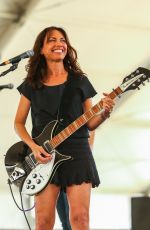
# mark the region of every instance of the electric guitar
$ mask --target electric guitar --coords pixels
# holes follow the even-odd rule
[[[22,194],[30,195],[34,195],[38,193],[43,190],[52,179],[58,167],[63,163],[68,160],[72,160],[72,157],[68,155],[63,155],[56,150],[57,145],[58,146],[65,140],[75,132],[82,126],[86,124],[89,120],[99,112],[103,111],[102,102],[100,101],[89,110],[84,113],[62,131],[55,135],[55,131],[58,127],[59,124],[58,121],[53,121],[47,124],[43,131],[38,137],[34,138],[34,140],[38,145],[43,146],[46,151],[53,156],[51,161],[45,164],[41,164],[36,161],[32,152],[30,148],[22,141],[16,143],[8,149],[5,158],[5,165],[9,178],[9,182],[19,187]],[[129,90],[139,89],[139,86],[144,83],[145,80],[149,81],[150,75],[150,70],[140,67],[123,79],[122,84],[113,90],[109,95],[112,100],[119,96],[123,93]]]

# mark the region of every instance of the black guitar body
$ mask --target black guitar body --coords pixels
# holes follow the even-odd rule
[[[28,194],[28,195],[33,195],[41,191],[49,182],[53,177],[55,173],[57,168],[64,162],[72,159],[71,156],[61,155],[58,151],[54,149],[49,149],[49,153],[54,155],[52,160],[47,164],[38,164],[35,159],[33,154],[32,153],[30,148],[22,141],[16,143],[8,149],[8,150],[5,157],[5,164],[6,170],[8,174],[10,182],[14,184],[19,187],[21,191],[26,179],[28,176],[34,178],[35,175],[35,179],[34,181],[30,179],[31,183],[30,184],[27,180],[26,185],[26,187],[32,187],[27,189],[33,191],[28,193],[25,191],[24,193]],[[38,145],[43,146],[43,143],[52,139],[55,132],[58,127],[58,122],[56,121],[52,121],[54,122],[51,122],[45,127],[43,131],[38,137],[34,138],[34,140]],[[36,182],[37,180],[40,185],[39,180],[41,181],[41,178],[37,178],[39,173],[39,177],[41,177],[42,172],[43,174],[42,177],[44,177],[45,172],[47,176],[47,180],[43,179],[43,183],[42,188],[33,188],[37,184]],[[45,170],[42,169],[45,167]],[[41,173],[40,171],[41,169],[42,171]]]

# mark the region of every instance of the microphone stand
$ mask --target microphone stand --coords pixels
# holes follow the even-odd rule
[[[1,77],[5,75],[11,71],[15,71],[13,70],[17,69],[19,62],[15,63],[7,70],[1,73],[0,76]]]

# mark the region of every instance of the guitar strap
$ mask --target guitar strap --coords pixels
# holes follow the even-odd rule
[[[64,117],[65,114],[68,109],[68,107],[70,103],[69,104],[70,100],[70,96],[69,96],[71,92],[72,87],[71,86],[73,85],[75,78],[76,77],[72,74],[68,73],[68,77],[67,81],[65,85],[65,87],[62,94],[58,109],[57,115],[57,119],[58,123],[61,123],[59,124],[63,125],[63,121]]]

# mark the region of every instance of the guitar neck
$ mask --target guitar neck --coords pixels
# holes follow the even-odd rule
[[[74,133],[81,127],[84,125],[93,117],[99,112],[103,110],[102,103],[101,101],[100,101],[89,110],[87,111],[79,117],[62,131],[58,134],[52,139],[50,141],[50,145],[54,148],[55,148],[59,145],[70,136]],[[110,98],[113,99],[122,94],[122,91],[120,87],[118,87],[112,91],[109,95]]]

